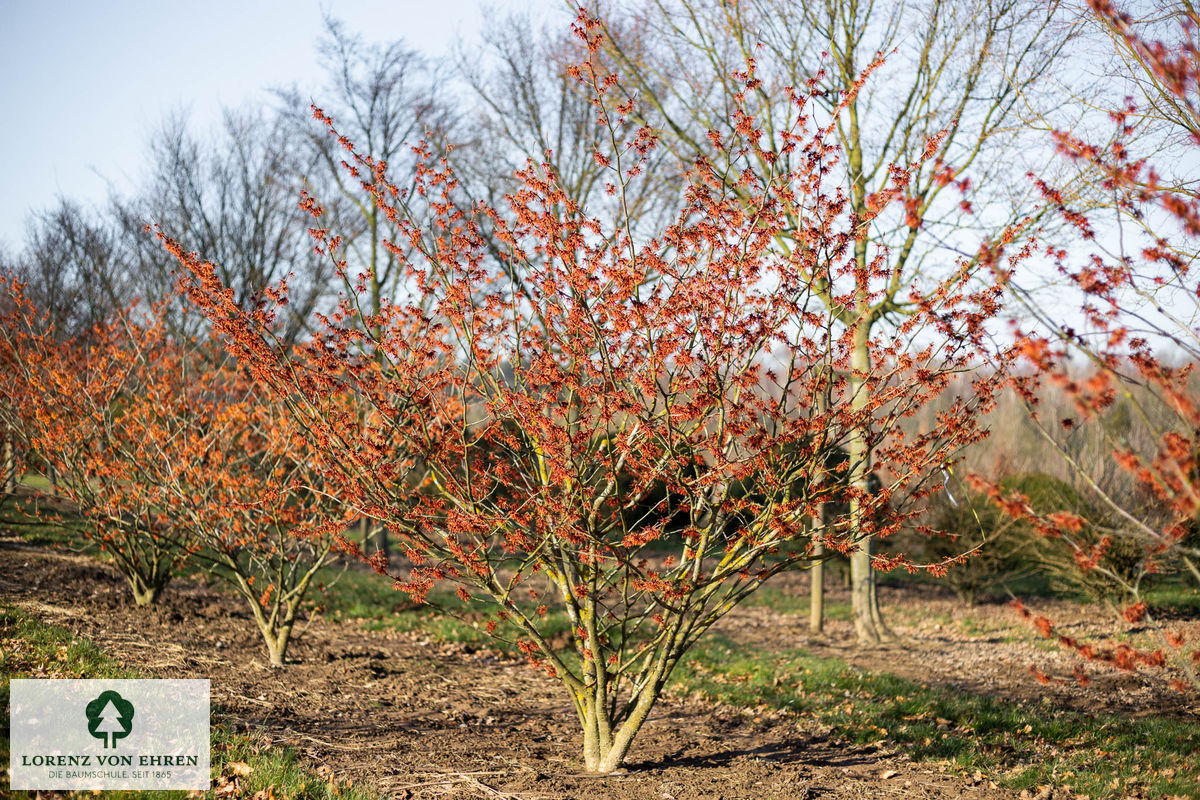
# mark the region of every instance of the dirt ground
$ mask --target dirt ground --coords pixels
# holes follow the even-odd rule
[[[466,646],[431,642],[413,634],[365,631],[357,623],[316,619],[305,629],[290,655],[297,662],[281,670],[266,667],[261,642],[238,602],[195,582],[177,581],[165,592],[159,608],[137,609],[114,571],[83,557],[35,548],[10,537],[0,539],[0,601],[15,603],[37,618],[71,629],[119,660],[158,677],[209,677],[218,719],[299,751],[315,769],[368,785],[391,797],[731,799],[738,798],[1016,798],[1017,794],[942,771],[885,748],[849,746],[834,740],[816,722],[781,712],[760,715],[673,696],[660,703],[635,744],[624,773],[602,778],[580,776],[575,715],[557,682],[519,662]],[[1189,709],[1155,680],[1107,674],[1086,689],[1073,683],[1041,686],[1029,678],[1028,664],[1070,675],[1069,657],[986,632],[988,615],[1012,615],[1000,606],[982,608],[983,634],[969,637],[956,626],[934,621],[962,613],[962,607],[950,598],[932,598],[921,605],[920,619],[897,619],[905,645],[866,650],[855,647],[849,623],[833,621],[823,638],[809,637],[802,619],[763,608],[742,608],[722,625],[727,635],[752,647],[807,647],[817,654],[834,654],[860,666],[975,691],[1032,699],[1048,695],[1064,705],[1139,713]],[[1057,618],[1079,625],[1079,614],[1064,603]],[[885,604],[895,605],[901,590],[883,589]]]

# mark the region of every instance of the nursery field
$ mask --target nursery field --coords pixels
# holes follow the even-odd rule
[[[221,800],[429,799],[754,800],[1200,800],[1200,14],[1191,2],[652,0],[552,5],[504,0],[477,15],[487,27],[442,56],[426,50],[433,29],[344,22],[323,6],[312,62],[269,73],[223,64],[242,28],[266,46],[302,30],[303,2],[262,15],[210,9],[186,22],[168,7],[122,42],[73,13],[52,19],[14,3],[14,21],[32,74],[162,49],[164,62],[113,74],[167,73],[172,50],[180,75],[228,74],[263,89],[205,130],[183,111],[203,99],[171,90],[129,90],[139,119],[177,98],[139,152],[142,177],[91,205],[63,189],[55,206],[30,209],[21,243],[0,242],[0,745],[0,791],[38,787],[32,798],[184,794]],[[8,132],[85,115],[54,87]],[[19,678],[161,679],[104,684]],[[74,52],[82,41],[103,43],[102,57]],[[90,128],[136,138],[99,117]],[[58,152],[24,159],[59,169]],[[448,21],[457,0],[428,5]],[[196,52],[221,68],[195,70]]]
[[[135,607],[117,573],[94,557],[7,532],[0,541],[0,672],[9,677],[209,677],[214,705],[213,794],[219,797],[358,797],[837,798],[1200,797],[1200,697],[1171,689],[1152,669],[1134,674],[1096,666],[1082,685],[1073,674],[1078,659],[1047,644],[1000,601],[967,607],[940,587],[883,585],[880,601],[902,641],[866,649],[855,644],[843,590],[832,589],[825,634],[808,634],[805,574],[788,575],[727,617],[681,667],[620,772],[603,778],[581,774],[576,717],[555,682],[483,636],[471,616],[449,616],[414,606],[375,575],[353,570],[331,576],[284,669],[269,667],[242,604],[199,579],[174,581],[154,608]],[[1128,624],[1118,631],[1098,609],[1068,600],[1030,599],[1031,608],[1048,608],[1064,630],[1136,643],[1148,633]],[[1197,609],[1163,607],[1188,632],[1200,631]],[[1033,666],[1050,682],[1034,680]]]

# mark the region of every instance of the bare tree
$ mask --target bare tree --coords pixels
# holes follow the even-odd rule
[[[440,93],[438,72],[424,56],[399,41],[386,44],[366,42],[362,37],[350,34],[340,22],[327,17],[326,32],[318,48],[327,83],[313,96],[295,87],[276,91],[285,120],[303,138],[307,150],[306,181],[331,219],[342,227],[349,269],[346,275],[367,274],[365,292],[358,292],[352,279],[343,281],[343,289],[377,312],[383,299],[395,296],[403,287],[403,258],[384,245],[385,240],[400,249],[405,244],[369,199],[373,176],[361,175],[362,183],[356,182],[341,165],[345,155],[338,142],[331,140],[324,127],[312,121],[312,105],[332,117],[341,131],[375,161],[387,163],[389,176],[408,179],[400,187],[409,213],[421,215],[421,199],[413,196],[414,147],[425,140],[436,149],[443,147],[452,116]]]
[[[538,28],[527,14],[512,14],[495,23],[478,47],[462,45],[456,59],[456,71],[474,101],[475,113],[463,119],[450,159],[468,197],[502,211],[508,206],[503,197],[520,186],[516,173],[531,162],[551,173],[567,195],[631,221],[634,225],[650,229],[663,221],[664,212],[677,200],[684,184],[678,163],[665,152],[655,152],[644,167],[655,179],[641,182],[634,192],[622,198],[609,198],[605,192],[607,170],[593,157],[599,143],[594,102],[569,69],[585,57],[582,42],[557,26]],[[635,123],[629,122],[620,133],[628,134]]]
[[[755,123],[775,142],[788,134],[777,121],[786,119],[778,88],[817,82],[827,114],[844,101],[846,110],[836,124],[842,159],[827,169],[840,179],[854,215],[869,220],[871,206],[893,189],[892,164],[920,164],[890,209],[859,230],[853,248],[857,279],[847,288],[829,286],[818,295],[826,315],[853,343],[856,358],[847,374],[849,402],[866,409],[872,389],[864,380],[877,356],[867,344],[877,326],[902,325],[914,308],[912,291],[931,291],[954,270],[959,256],[966,254],[974,264],[993,253],[977,245],[1029,216],[1038,201],[1022,175],[1035,164],[1022,162],[1028,152],[1052,158],[1045,148],[1022,149],[1017,115],[1036,102],[1034,91],[1071,37],[1071,28],[1060,22],[1056,3],[1027,0],[927,0],[886,5],[867,0],[829,0],[823,3],[790,3],[779,0],[648,0],[623,6],[608,16],[620,22],[609,37],[609,50],[648,124],[656,126],[679,161],[689,162],[709,138],[718,137],[729,156],[725,179],[731,191],[742,191],[734,165],[746,147],[732,110],[739,95],[747,95]],[[880,615],[872,566],[872,542],[868,539],[851,554],[853,615],[859,641],[869,643],[893,638]],[[875,440],[870,422],[866,421],[849,443],[847,478],[865,496]],[[799,221],[776,237],[777,248],[790,254],[803,250]],[[628,47],[621,31],[638,31],[636,47]],[[861,520],[865,502],[854,501],[850,518]],[[759,166],[784,174],[793,164]],[[933,158],[921,159],[932,146]]]
[[[428,215],[423,198],[414,192],[416,158],[413,148],[424,143],[436,151],[444,150],[452,118],[449,104],[442,100],[438,72],[426,58],[400,41],[387,44],[366,42],[362,37],[350,34],[339,21],[326,17],[326,34],[317,48],[328,80],[316,96],[308,95],[296,87],[276,91],[288,127],[305,141],[307,157],[306,182],[333,224],[342,232],[346,269],[340,269],[341,291],[364,309],[363,319],[373,319],[386,304],[405,292],[406,240],[370,198],[376,177],[364,172],[356,182],[342,165],[346,155],[337,141],[331,140],[324,126],[312,123],[312,106],[318,106],[336,122],[343,134],[376,163],[384,163],[401,196],[395,199],[414,220]],[[386,530],[375,530],[375,546],[387,556],[389,547]],[[364,544],[370,536],[368,519],[362,519]]]
[[[110,219],[100,214],[86,210],[76,202],[61,197],[56,206],[33,214],[28,221],[24,248],[18,255],[0,259],[0,272],[10,272],[25,285],[27,294],[47,311],[47,318],[59,337],[68,337],[90,328],[114,311],[130,303],[134,298],[127,271],[123,266],[119,232]]]
[[[150,142],[151,173],[147,186],[133,199],[114,201],[114,213],[120,223],[128,249],[127,264],[138,293],[152,302],[172,296],[175,268],[145,232],[146,224],[155,223],[178,232],[183,245],[218,263],[241,304],[255,304],[265,288],[287,278],[291,300],[285,339],[299,336],[328,283],[324,262],[314,255],[305,235],[307,216],[297,207],[305,148],[283,118],[259,112],[226,110],[220,131],[212,139],[197,138],[181,116],[168,120]],[[200,319],[185,316],[181,306],[173,322],[182,331],[194,330]]]

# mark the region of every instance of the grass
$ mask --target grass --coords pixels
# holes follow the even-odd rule
[[[143,678],[148,676],[113,659],[89,642],[76,638],[69,630],[40,622],[12,605],[0,606],[0,710],[5,720],[9,718],[9,681],[14,678]],[[225,724],[214,724],[211,729],[212,778],[220,785],[228,782],[234,764],[246,764],[250,773],[238,778],[237,796],[250,796],[261,790],[273,789],[274,797],[298,800],[372,800],[377,796],[360,787],[331,781],[306,768],[294,750],[276,746],[266,747],[253,737],[235,734]],[[64,793],[68,796],[105,798],[124,800],[132,795],[122,791],[80,791]],[[7,772],[10,744],[7,724],[0,736],[0,761]],[[140,798],[181,798],[188,794],[182,791],[137,792]],[[220,797],[215,787],[205,794],[210,798]],[[13,796],[32,797],[34,793],[12,792]]]
[[[438,586],[429,592],[427,605],[415,606],[406,594],[392,588],[390,583],[376,574],[349,570],[337,575],[331,570],[323,576],[327,582],[324,591],[318,586],[314,594],[320,596],[320,610],[334,620],[359,620],[366,629],[424,633],[431,638],[470,644],[509,654],[519,653],[515,643],[498,637],[515,635],[512,627],[499,626],[496,637],[486,632],[486,622],[495,618],[497,606],[481,596],[469,602],[463,600],[452,590]],[[541,622],[540,628],[548,638],[567,633],[572,628],[566,613],[552,606]],[[522,603],[527,613],[534,613],[537,602]]]
[[[27,543],[56,550],[65,550],[87,555],[102,561],[111,561],[111,556],[105,552],[96,541],[86,520],[70,508],[71,504],[54,495],[49,479],[37,473],[27,473],[21,478],[20,485],[34,492],[0,501],[0,529],[15,534]],[[61,511],[56,506],[64,507]]]
[[[745,601],[745,605],[756,607],[766,607],[783,613],[808,616],[810,607],[810,595],[806,592],[801,593],[786,591],[769,583],[760,588]],[[826,619],[851,620],[851,608],[848,604],[831,602],[828,595],[825,600],[824,610]]]
[[[66,513],[60,513],[61,523],[46,521],[46,515],[38,512],[38,501],[29,496],[0,502],[0,529],[6,529],[16,534],[29,543],[54,548],[67,548],[87,552],[91,555],[100,555],[99,548],[80,533],[80,522],[77,517]]]
[[[784,709],[832,726],[836,735],[854,744],[893,743],[915,759],[947,762],[964,773],[979,772],[1003,786],[1016,790],[1048,785],[1095,798],[1118,798],[1135,791],[1151,796],[1200,797],[1200,767],[1194,756],[1200,749],[1200,724],[1160,718],[1133,719],[1104,715],[1085,715],[1041,705],[966,694],[917,684],[888,674],[864,672],[833,658],[814,658],[797,649],[771,653],[749,652],[716,635],[693,650],[675,671],[673,692],[695,692],[730,705]]]
[[[1143,598],[1155,613],[1165,613],[1200,615],[1200,591],[1194,582],[1185,578],[1173,577],[1156,583],[1143,592]]]
[[[336,620],[360,620],[368,630],[422,631],[435,638],[484,646],[504,652],[516,652],[516,647],[486,633],[485,622],[494,617],[495,607],[482,599],[465,602],[453,591],[438,586],[429,593],[429,605],[416,607],[404,593],[392,588],[388,581],[371,572],[327,570],[323,575],[324,587],[318,586],[314,594],[320,596],[321,611]],[[759,589],[746,601],[747,605],[766,607],[785,613],[808,614],[809,598],[769,585]],[[548,638],[570,631],[569,618],[561,611],[552,606],[541,622]],[[825,609],[828,618],[850,620],[851,609],[848,604],[831,603],[827,599]],[[538,603],[530,601],[527,610],[531,611]]]
[[[383,619],[413,608],[413,604],[406,594],[393,588],[389,581],[372,572],[359,571],[332,566],[327,566],[320,571],[314,585],[314,596],[319,598],[320,611],[335,620],[356,619]]]

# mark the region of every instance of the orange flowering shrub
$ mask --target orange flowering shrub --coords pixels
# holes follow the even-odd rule
[[[247,601],[273,665],[282,665],[301,605],[316,573],[332,556],[343,511],[321,492],[308,439],[297,433],[291,416],[209,346],[172,340],[158,317],[115,319],[66,342],[59,342],[13,281],[3,287],[15,300],[13,312],[0,319],[0,359],[17,378],[0,391],[0,409],[12,409],[11,425],[24,434],[25,446],[56,471],[56,492],[71,502],[86,525],[84,534],[98,543],[129,582],[138,605],[153,602],[185,559],[217,576]]]
[[[265,642],[271,665],[282,666],[304,601],[318,571],[329,562],[339,545],[351,547],[339,534],[348,526],[343,509],[322,492],[323,483],[315,471],[315,456],[308,440],[296,431],[293,417],[230,365],[209,368],[191,378],[189,390],[197,400],[190,413],[174,418],[174,437],[155,460],[142,464],[140,480],[160,493],[175,525],[194,542],[192,557],[244,599]]]
[[[0,370],[12,378],[0,383],[0,415],[8,429],[18,435],[22,451],[37,458],[56,475],[52,491],[72,504],[80,517],[82,535],[97,543],[128,582],[137,605],[153,603],[186,556],[190,544],[166,514],[160,491],[139,480],[141,464],[152,457],[167,432],[148,398],[164,403],[184,402],[178,393],[185,368],[162,337],[145,339],[140,350],[126,346],[126,329],[118,322],[100,326],[84,336],[59,342],[44,315],[35,309],[14,279],[1,279],[0,289],[10,300],[7,311],[0,318]]]
[[[744,107],[733,113],[748,146],[734,157],[742,171],[734,194],[711,160],[698,154],[673,223],[651,233],[620,209],[656,145],[655,131],[644,127],[623,138],[633,102],[613,96],[618,79],[589,58],[574,74],[593,93],[608,200],[591,210],[565,191],[551,165],[529,162],[506,209],[460,204],[454,174],[422,146],[413,185],[435,216],[419,225],[408,212],[409,195],[388,179],[387,166],[359,153],[345,136],[346,169],[405,240],[386,243],[408,271],[405,290],[369,315],[352,292],[300,348],[285,347],[272,335],[276,305],[238,306],[215,265],[159,233],[183,267],[182,288],[243,366],[290,414],[308,441],[328,491],[354,512],[382,522],[399,540],[408,568],[393,575],[383,558],[370,563],[418,600],[441,581],[498,609],[487,630],[514,634],[528,660],[560,680],[578,711],[587,770],[616,770],[681,657],[723,615],[781,570],[811,565],[816,543],[845,552],[896,530],[916,513],[916,501],[941,487],[929,475],[983,433],[975,422],[995,386],[990,373],[940,417],[936,430],[907,436],[897,423],[944,390],[953,375],[977,364],[1001,292],[997,285],[971,288],[966,267],[928,295],[912,293],[896,323],[861,343],[855,320],[893,277],[883,252],[860,270],[852,250],[866,228],[828,172],[840,156],[826,128],[813,121],[815,83],[790,90],[791,124],[780,141],[767,141]],[[366,292],[370,276],[350,267],[340,236],[324,227],[319,200],[305,194],[315,244],[350,286]],[[874,214],[901,202],[916,163],[893,166],[891,188],[873,199]],[[889,479],[876,493],[843,475],[860,474],[867,458],[887,464]],[[549,632],[551,606],[571,620],[571,644],[561,648]],[[575,30],[593,55],[600,45],[596,21],[581,13]],[[845,454],[845,444],[871,430],[868,452]],[[915,566],[900,554],[879,555],[877,567]],[[759,88],[750,63],[740,79],[748,93]],[[853,359],[865,343],[875,367],[866,370]],[[981,255],[997,264],[1005,258],[999,246]],[[287,302],[287,286],[279,286],[270,299]],[[785,151],[796,170],[778,168]]]

